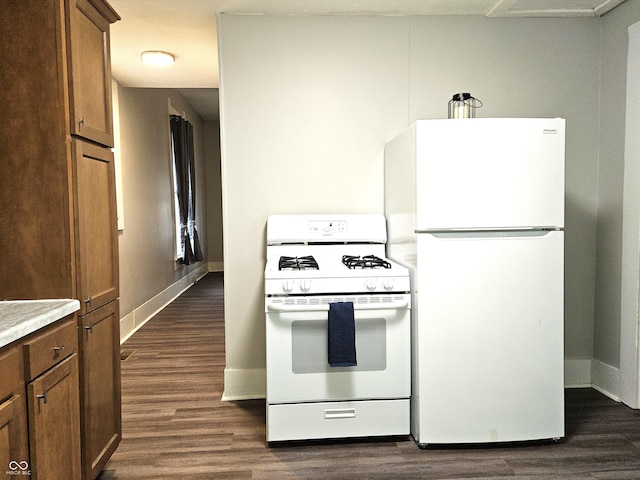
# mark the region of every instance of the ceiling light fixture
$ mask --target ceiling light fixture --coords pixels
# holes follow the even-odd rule
[[[161,51],[145,51],[140,54],[141,60],[145,63],[150,65],[159,66],[167,66],[172,65],[175,61],[175,56],[167,52]]]

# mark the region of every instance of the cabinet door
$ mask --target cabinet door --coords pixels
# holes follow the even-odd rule
[[[29,423],[29,436],[32,480],[45,479],[81,479],[80,462],[79,399],[78,384],[78,371],[77,354],[74,354],[27,385]]]
[[[117,298],[118,294],[118,263],[117,226],[113,156],[109,149],[100,147],[78,140],[73,140],[74,156],[74,195],[77,281],[78,297],[81,303],[80,315],[85,314]]]
[[[111,86],[109,32],[109,21],[87,0],[67,0],[67,17],[69,36],[69,49],[70,73],[69,80],[72,124],[71,129],[72,133],[94,141],[103,145],[113,146],[112,108],[111,103]]]
[[[28,447],[27,420],[24,396],[20,395],[14,395],[0,405],[0,472],[6,470],[8,475],[17,475],[28,474],[30,469]]]
[[[120,366],[119,317],[118,301],[114,301],[97,310],[80,318],[82,334],[80,344],[82,372],[81,379],[82,406],[81,413],[81,423],[84,478],[93,479],[97,476],[121,440],[121,409]]]

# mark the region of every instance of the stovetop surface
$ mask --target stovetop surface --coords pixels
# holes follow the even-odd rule
[[[386,258],[384,251],[384,245],[373,244],[371,245],[305,245],[283,245],[267,247],[267,261],[265,269],[265,278],[332,278],[352,278],[402,276],[408,275],[408,269]],[[352,269],[342,261],[344,255],[361,260],[368,266],[357,265]],[[282,257],[289,259],[290,267],[282,268]],[[381,266],[377,261],[373,261],[368,257],[375,257],[380,260]],[[297,263],[303,268],[295,268]]]

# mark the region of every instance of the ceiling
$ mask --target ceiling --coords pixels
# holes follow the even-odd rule
[[[218,63],[216,29],[216,13],[280,15],[474,15],[490,17],[602,16],[626,0],[107,0],[122,18],[111,26],[111,56],[113,77],[124,87],[141,87],[176,88],[205,120],[216,120],[218,116]],[[140,62],[140,53],[146,50],[163,50],[175,55],[176,63],[169,67],[149,67]]]

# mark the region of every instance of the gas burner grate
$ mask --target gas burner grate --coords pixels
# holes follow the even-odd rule
[[[278,267],[279,270],[308,270],[306,269],[315,270],[320,270],[317,262],[313,256],[293,257],[285,256],[281,256],[279,260]]]
[[[391,268],[391,264],[387,261],[379,257],[373,255],[359,256],[347,255],[343,255],[342,259],[342,263],[351,269],[362,268],[385,268],[387,269]]]

